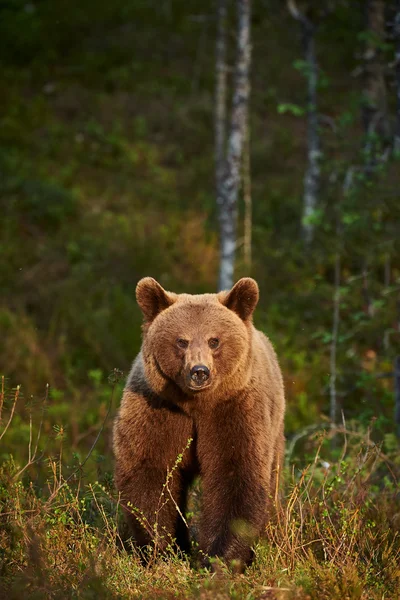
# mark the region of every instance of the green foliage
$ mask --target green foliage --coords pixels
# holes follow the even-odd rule
[[[278,113],[281,114],[289,113],[296,117],[303,116],[305,113],[305,109],[297,105],[289,103],[282,103],[278,105]]]
[[[267,592],[283,598],[341,600],[344,596],[349,599],[395,597],[399,584],[400,539],[398,535],[397,482],[400,471],[398,444],[395,439],[385,438],[384,454],[372,440],[372,433],[352,423],[346,427],[322,429],[313,434],[305,433],[297,450],[286,467],[284,479],[285,493],[277,505],[277,516],[268,524],[264,538],[256,544],[254,563],[241,575],[235,573],[235,565],[223,565],[217,560],[213,561],[215,573],[199,568],[196,540],[193,545],[193,559],[180,556],[171,546],[166,555],[160,556],[155,545],[147,549],[148,567],[143,566],[139,552],[121,539],[122,525],[119,504],[111,481],[102,477],[97,445],[85,462],[68,462],[65,451],[65,430],[57,426],[49,445],[44,433],[45,452],[27,468],[15,462],[12,456],[2,461],[0,468],[0,514],[1,522],[0,549],[1,595],[17,599],[28,594],[35,598],[157,598],[258,598]],[[190,497],[189,527],[193,530],[199,517],[198,490],[196,485]],[[245,523],[235,523],[237,535],[246,537],[249,531]],[[20,420],[12,421],[7,436],[20,427]],[[8,421],[11,408],[7,402],[3,422]],[[175,470],[192,440],[176,459]],[[98,382],[103,377],[97,372],[91,376]],[[163,493],[171,476],[171,472],[167,475]],[[7,388],[2,391],[9,398]]]
[[[0,8],[1,89],[0,110],[0,370],[8,384],[4,410],[12,409],[16,384],[22,385],[12,424],[2,440],[2,509],[11,516],[0,536],[1,557],[10,599],[34,590],[38,597],[120,597],[132,588],[137,597],[164,597],[169,586],[179,596],[262,598],[268,587],[289,587],[292,597],[359,597],[365,584],[370,598],[392,597],[398,539],[383,537],[395,529],[397,513],[391,495],[397,485],[381,463],[368,487],[372,500],[360,507],[366,496],[361,485],[350,499],[345,491],[359,479],[354,458],[340,462],[338,446],[329,439],[323,442],[324,463],[341,463],[327,474],[319,464],[305,481],[316,494],[306,502],[306,526],[293,517],[292,539],[286,531],[277,544],[259,546],[255,566],[244,579],[225,574],[221,581],[173,556],[150,572],[143,569],[136,557],[115,551],[116,508],[109,496],[112,488],[109,408],[113,385],[112,411],[120,398],[123,382],[113,369],[127,371],[140,345],[141,316],[134,297],[135,284],[142,275],[156,276],[167,289],[200,293],[215,289],[218,258],[217,210],[214,195],[213,123],[214,71],[212,3],[176,1],[172,3],[70,1],[29,3],[13,0]],[[273,1],[267,12],[264,3],[254,3],[251,133],[253,216],[253,262],[250,274],[238,247],[237,276],[252,274],[262,290],[255,323],[273,340],[284,372],[287,401],[287,438],[296,443],[292,458],[297,477],[315,455],[315,440],[302,434],[324,420],[329,407],[335,256],[340,252],[339,327],[336,342],[336,392],[345,420],[354,419],[361,436],[383,444],[382,450],[398,467],[398,446],[393,423],[393,360],[399,352],[398,299],[400,280],[399,246],[398,159],[378,162],[371,174],[366,173],[359,113],[362,97],[353,73],[358,50],[368,39],[361,35],[361,12],[342,2],[318,33],[320,129],[323,142],[321,203],[308,220],[317,231],[313,244],[306,250],[299,234],[306,147],[305,96],[308,68],[302,60],[294,23],[282,2]],[[42,423],[42,437],[36,452],[54,458],[33,463],[12,483],[10,477],[25,468]],[[345,521],[358,524],[354,557],[341,553],[352,534]],[[45,504],[56,482],[73,476],[49,509]],[[102,485],[98,507],[87,481]],[[86,458],[104,423],[105,430],[86,463]],[[325,558],[321,532],[332,557]],[[241,240],[243,208],[240,204],[239,236]],[[379,50],[391,61],[389,45]],[[343,191],[351,168],[352,186]],[[375,420],[370,439],[364,431]]]
[[[218,251],[216,215],[213,187],[212,119],[213,56],[199,47],[203,24],[190,17],[186,3],[174,3],[173,15],[145,4],[78,2],[56,4],[46,1],[31,6],[18,1],[2,9],[3,89],[0,136],[2,224],[0,279],[3,315],[13,320],[0,331],[8,350],[0,350],[1,371],[26,387],[26,393],[36,393],[47,382],[75,393],[95,368],[106,372],[116,366],[126,371],[140,344],[140,315],[134,301],[134,284],[141,275],[153,274],[168,287],[181,291],[203,292],[215,287]],[[360,25],[354,12],[341,6],[318,38],[321,68],[333,79],[349,84],[321,91],[322,111],[335,116],[337,134],[323,130],[325,142],[323,166],[328,178],[334,172],[338,185],[324,188],[321,207],[310,218],[320,234],[311,254],[303,257],[298,233],[304,163],[304,137],[300,120],[304,113],[304,62],[295,60],[299,43],[286,29],[287,9],[277,6],[268,16],[257,2],[254,8],[254,68],[252,126],[252,166],[254,206],[253,273],[263,290],[258,317],[275,343],[288,379],[304,379],[299,367],[292,373],[292,355],[306,350],[307,358],[301,369],[306,370],[316,354],[323,354],[313,365],[315,382],[305,392],[317,411],[326,407],[321,400],[322,373],[326,373],[327,344],[312,335],[322,329],[330,336],[332,250],[335,246],[335,208],[346,168],[357,147],[358,99],[350,75]],[[350,277],[358,273],[367,251],[370,278],[378,292],[383,259],[371,251],[395,236],[391,228],[396,174],[390,166],[370,182],[359,172],[355,173],[358,189],[343,203],[341,220],[346,234],[344,266]],[[358,368],[367,345],[380,346],[382,319],[368,325],[376,333],[357,345]],[[392,284],[396,284],[398,249],[395,241],[390,248]],[[359,290],[347,314],[364,312]],[[273,110],[278,106],[279,118],[264,124],[265,108]],[[386,305],[386,330],[394,317],[394,302],[388,301]],[[392,333],[390,349],[380,359],[392,361],[397,333]],[[190,14],[212,9],[193,1]],[[246,272],[239,252],[238,275]],[[297,399],[288,388],[289,400],[295,406]],[[340,69],[329,64],[334,54]],[[339,27],[343,40],[338,44],[336,33]],[[290,102],[276,102],[280,98],[292,98]],[[350,394],[349,406],[358,400]],[[299,116],[295,126],[291,115]]]
[[[218,231],[213,172],[214,22],[214,4],[197,0],[166,2],[12,0],[0,6],[0,207],[0,372],[6,379],[1,392],[3,407],[0,436],[16,406],[0,448],[0,595],[10,598],[187,598],[394,598],[399,586],[398,491],[399,449],[393,422],[393,359],[399,352],[398,301],[400,277],[398,156],[390,157],[366,173],[359,113],[363,99],[354,76],[355,58],[367,41],[391,64],[393,47],[362,31],[362,14],[351,3],[341,2],[317,32],[323,183],[318,207],[308,220],[317,233],[311,248],[305,249],[299,234],[306,145],[304,122],[308,66],[299,57],[297,27],[283,2],[254,3],[252,23],[253,46],[251,132],[253,215],[253,265],[250,274],[238,249],[237,275],[254,275],[262,291],[255,324],[272,339],[283,367],[288,408],[286,427],[292,477],[286,474],[285,501],[267,539],[257,546],[255,563],[242,577],[221,566],[217,577],[172,553],[146,570],[137,556],[119,548],[119,516],[112,483],[111,420],[122,391],[123,377],[140,346],[141,316],[134,297],[135,284],[141,276],[154,275],[168,289],[198,293],[215,289],[218,257]],[[339,297],[340,322],[336,343],[336,389],[346,424],[320,436],[329,404],[330,358],[333,341],[334,262],[339,251],[341,262]],[[194,488],[189,513],[195,526],[199,511],[199,490]],[[381,142],[374,133],[365,142],[382,151]],[[351,167],[353,185],[343,191]],[[243,230],[240,205],[239,238]]]
[[[76,214],[77,204],[76,200],[71,193],[56,184],[52,184],[48,182],[32,181],[25,181],[23,187],[21,197],[20,210],[24,217],[32,223],[45,229],[46,227],[53,229],[61,225],[61,223],[70,218]]]

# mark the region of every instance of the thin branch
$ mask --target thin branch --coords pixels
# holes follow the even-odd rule
[[[38,448],[39,441],[41,436],[41,434],[44,418],[45,408],[47,404],[49,389],[49,384],[46,385],[46,390],[44,399],[42,403],[41,419],[37,436],[35,448],[34,453],[34,457],[36,456]]]
[[[4,374],[1,378],[1,383],[0,402],[0,423],[1,425],[2,417],[2,413],[4,401],[4,389],[5,379]]]
[[[8,422],[7,423],[3,431],[0,436],[0,441],[2,439],[9,427],[13,418],[20,391],[20,386],[18,385],[15,392],[13,405],[11,411]]]
[[[321,431],[326,430],[327,425],[323,423],[318,424],[310,425],[302,429],[298,432],[291,438],[290,442],[287,446],[285,461],[288,466],[294,453],[295,447],[298,441],[302,439],[312,433],[316,431],[321,430]]]
[[[295,0],[287,0],[287,6],[290,13],[292,17],[300,22],[305,26],[308,27],[312,27],[311,21],[308,19],[304,13],[300,11]]]
[[[35,463],[40,461],[44,454],[44,450],[38,458],[37,453],[42,430],[43,423],[44,419],[45,408],[47,404],[49,388],[49,384],[47,384],[44,398],[42,402],[41,420],[40,421],[38,432],[36,439],[35,447],[33,453],[31,453],[32,441],[32,413],[30,413],[30,437],[28,455],[28,461],[25,466],[18,471],[14,476],[14,480],[18,479],[23,472]]]

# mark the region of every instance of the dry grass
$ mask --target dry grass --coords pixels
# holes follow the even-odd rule
[[[400,509],[397,477],[400,465],[398,448],[392,443],[392,450],[385,453],[371,438],[371,432],[343,427],[307,436],[301,451],[313,452],[314,459],[300,469],[294,466],[287,467],[284,479],[286,490],[283,500],[275,499],[278,506],[276,518],[267,528],[265,538],[255,546],[255,563],[242,574],[237,574],[221,563],[212,572],[199,568],[196,562],[196,546],[191,560],[178,555],[171,548],[168,556],[158,556],[156,547],[148,566],[144,567],[136,550],[124,547],[119,535],[119,504],[113,488],[85,481],[83,469],[67,477],[68,465],[63,464],[63,434],[59,436],[60,451],[57,457],[38,457],[47,461],[48,475],[44,486],[36,476],[38,440],[31,433],[27,465],[16,465],[11,457],[0,467],[0,564],[1,574],[0,593],[10,599],[31,598],[210,598],[283,599],[394,599],[400,597]],[[11,426],[15,402],[10,402],[0,432],[4,441]],[[189,528],[196,522],[198,494],[197,487],[193,494]],[[164,489],[166,501],[174,501],[168,495],[168,478]],[[328,464],[324,455],[337,456]]]

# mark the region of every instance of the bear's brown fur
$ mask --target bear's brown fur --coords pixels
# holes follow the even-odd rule
[[[271,342],[252,325],[252,315],[258,301],[258,285],[252,278],[242,278],[230,291],[217,294],[191,295],[166,292],[154,279],[147,277],[138,282],[136,293],[137,300],[144,316],[142,349],[133,364],[114,426],[115,479],[131,530],[138,545],[151,543],[157,528],[158,542],[163,549],[174,538],[182,549],[189,550],[188,531],[183,521],[188,485],[200,473],[203,491],[200,527],[200,548],[208,556],[219,556],[228,562],[235,559],[246,565],[251,557],[250,541],[263,532],[271,510],[284,449],[283,425],[285,405],[282,375]],[[192,441],[165,487],[167,476],[186,447],[190,437]],[[200,366],[210,376],[193,374],[193,367]],[[132,512],[129,505],[139,510]]]

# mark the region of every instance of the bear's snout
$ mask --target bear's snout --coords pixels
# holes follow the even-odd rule
[[[190,375],[191,383],[193,383],[197,386],[201,386],[205,384],[208,380],[210,376],[210,372],[208,368],[204,365],[196,365],[190,369]]]

